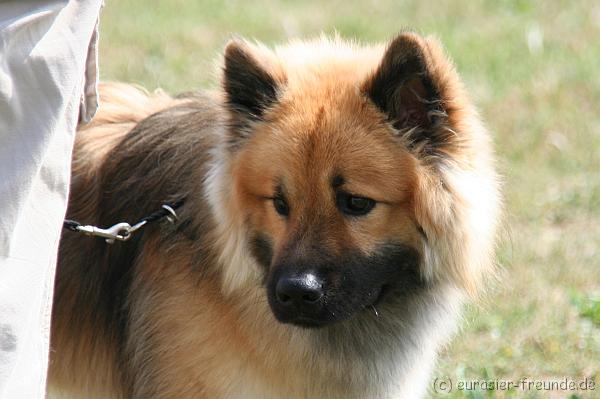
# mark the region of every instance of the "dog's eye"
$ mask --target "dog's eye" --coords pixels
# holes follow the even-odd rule
[[[340,193],[337,198],[338,208],[344,213],[348,215],[356,216],[360,216],[365,215],[371,211],[376,205],[376,201],[369,198],[357,196],[345,193]]]
[[[288,216],[289,214],[289,207],[286,201],[283,197],[279,196],[275,197],[273,200],[274,207],[277,213],[283,216]]]

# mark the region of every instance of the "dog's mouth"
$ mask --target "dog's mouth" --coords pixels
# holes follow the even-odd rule
[[[413,289],[419,284],[418,265],[419,256],[415,249],[398,244],[383,247],[374,255],[366,256],[359,254],[355,256],[348,256],[339,262],[316,260],[307,264],[287,261],[273,266],[267,282],[267,293],[270,306],[278,321],[308,328],[322,327],[350,319],[366,311],[378,314],[377,307],[381,307],[391,293],[400,295]]]
[[[283,308],[276,303],[272,303],[271,306],[275,316],[280,322],[297,326],[303,328],[321,328],[347,320],[365,312],[374,312],[378,315],[376,308],[385,300],[391,290],[391,286],[387,284],[368,290],[361,295],[356,296],[336,295],[325,295],[322,300],[308,305],[291,308]]]
[[[375,300],[370,304],[367,306],[375,306],[380,304],[389,293],[391,290],[391,286],[387,284],[382,285],[377,291],[376,289],[376,294],[374,294]]]

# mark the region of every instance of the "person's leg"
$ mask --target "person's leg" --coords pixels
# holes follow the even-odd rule
[[[95,59],[95,31],[102,0],[40,1],[0,1],[0,398],[41,398],[45,396],[51,306],[57,249],[67,202],[71,154],[74,136],[81,109],[88,117],[95,108],[94,92],[88,88],[95,86],[95,64],[89,71],[88,52]]]

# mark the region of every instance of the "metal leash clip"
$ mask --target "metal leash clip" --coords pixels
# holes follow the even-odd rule
[[[170,206],[166,204],[164,204],[160,207],[163,209],[167,211],[170,215],[166,215],[166,218],[170,223],[174,224],[175,222],[178,218],[177,214],[174,209]]]
[[[160,220],[165,217],[170,223],[175,224],[178,218],[178,216],[175,210],[183,204],[183,200],[179,200],[173,203],[161,205],[161,209],[142,219],[132,226],[128,223],[124,222],[117,223],[111,227],[104,229],[90,225],[82,225],[75,220],[65,219],[62,227],[72,231],[80,232],[86,235],[100,237],[105,239],[107,243],[112,244],[116,241],[126,241],[130,239],[133,233],[148,223]]]
[[[107,243],[112,244],[117,240],[122,241],[127,241],[131,236],[131,232],[137,230],[140,226],[137,225],[133,227],[128,223],[122,222],[105,229],[99,228],[95,226],[88,225],[82,226],[78,226],[77,230],[87,235],[91,236],[95,236],[105,238]]]

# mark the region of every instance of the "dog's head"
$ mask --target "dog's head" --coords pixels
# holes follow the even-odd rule
[[[230,125],[222,157],[210,178],[220,184],[212,201],[219,214],[224,251],[229,275],[225,285],[251,279],[252,272],[238,269],[256,267],[273,312],[279,321],[313,328],[346,319],[372,306],[384,306],[387,296],[399,296],[443,281],[474,292],[480,274],[489,260],[496,202],[495,177],[490,168],[486,137],[464,95],[454,69],[435,42],[410,34],[401,34],[386,47],[362,48],[336,40],[299,43],[273,51],[241,41],[230,42],[225,51],[223,86]],[[253,258],[252,266],[242,260],[247,256]]]

